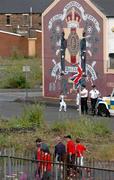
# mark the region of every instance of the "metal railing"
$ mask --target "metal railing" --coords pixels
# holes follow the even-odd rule
[[[56,161],[37,161],[31,158],[18,157],[10,155],[1,155],[0,158],[0,180],[8,180],[6,179],[15,180],[40,180],[39,175],[42,177],[45,176],[44,179],[45,180],[49,179],[50,180],[65,180],[69,179],[76,180],[114,180],[114,166],[112,166],[112,168],[108,166],[111,163],[107,162],[94,161],[93,162],[89,161],[87,163],[87,160],[85,161],[84,166],[75,165],[67,164],[66,162],[62,163],[60,163]],[[50,169],[46,168],[50,163],[51,167]],[[105,164],[107,163],[107,167],[102,167],[103,164]],[[39,172],[38,170],[39,168]]]

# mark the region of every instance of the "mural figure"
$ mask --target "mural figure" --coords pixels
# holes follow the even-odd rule
[[[70,33],[69,33],[67,46],[71,57],[70,58],[70,62],[73,66],[74,65],[77,63],[77,55],[79,51],[79,37],[77,31],[77,30],[79,27],[79,26],[81,19],[80,15],[77,13],[75,8],[73,8],[75,7],[71,8],[68,12],[66,20],[68,30],[69,29],[70,29]]]
[[[61,74],[63,75],[65,71],[65,51],[67,46],[67,42],[65,38],[64,39],[65,34],[63,30],[61,37],[61,45],[60,49],[61,57]]]
[[[55,84],[57,80],[60,79],[61,70],[61,66],[60,62],[58,63],[54,60],[56,59],[52,59],[53,67],[51,72],[51,76],[55,78]]]
[[[83,36],[83,37],[80,42],[80,46],[81,58],[81,66],[84,73],[86,72],[86,34],[84,31]]]

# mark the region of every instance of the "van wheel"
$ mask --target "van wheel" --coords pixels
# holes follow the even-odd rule
[[[104,104],[99,104],[98,109],[98,115],[102,116],[103,117],[110,117],[110,114],[108,110]]]

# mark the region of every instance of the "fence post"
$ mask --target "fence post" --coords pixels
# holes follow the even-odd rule
[[[6,157],[4,159],[4,180],[6,180]],[[6,149],[5,148],[3,152],[4,154],[2,155],[6,156]]]
[[[66,176],[66,167],[67,167],[64,161],[63,162],[63,180],[65,180]]]
[[[11,150],[9,150],[8,155],[8,175],[12,176],[11,175],[11,160],[10,155],[11,157]]]

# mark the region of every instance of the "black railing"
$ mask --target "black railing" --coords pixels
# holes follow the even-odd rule
[[[29,158],[17,157],[13,156],[1,155],[0,158],[0,179],[5,179],[3,180],[10,179],[17,179],[22,180],[20,179],[29,180],[40,180],[44,175],[44,179],[42,180],[47,180],[48,178],[46,177],[49,177],[49,180],[65,180],[69,179],[76,180],[114,180],[114,165],[113,167],[109,169],[108,167],[106,168],[101,168],[97,167],[97,163],[95,161],[93,164],[86,166],[88,165],[81,166],[77,165],[73,165],[65,163],[61,163],[54,161],[37,161],[33,159]],[[86,161],[85,164],[87,164]]]

